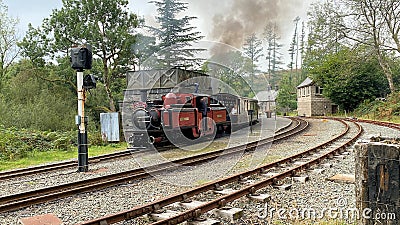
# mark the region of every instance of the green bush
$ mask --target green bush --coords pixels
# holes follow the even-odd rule
[[[4,126],[0,126],[0,159],[9,160],[13,160],[25,157],[27,156],[29,152],[38,151],[49,151],[54,149],[67,150],[72,149],[70,148],[76,144],[76,138],[73,132],[41,132],[32,130],[11,128],[5,128]]]
[[[51,130],[56,131],[60,130],[67,131],[75,128],[74,119],[76,112],[76,94],[70,90],[67,86],[54,83],[47,82],[39,78],[39,76],[43,76],[48,73],[37,70],[24,68],[20,72],[16,72],[4,85],[0,92],[0,112],[1,118],[0,123],[6,127],[26,128],[36,130]]]
[[[359,106],[354,112],[356,116],[367,117],[367,118],[378,119],[388,119],[390,120],[393,116],[397,116],[400,115],[400,93],[396,92],[389,95],[385,101],[380,100],[376,100],[372,101],[368,100],[365,101],[361,104]]]
[[[107,144],[107,142],[103,141],[102,136],[100,131],[90,131],[88,134],[88,141],[90,145],[101,146],[103,146]]]

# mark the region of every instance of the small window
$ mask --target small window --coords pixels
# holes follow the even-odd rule
[[[190,103],[191,101],[191,97],[190,96],[186,96],[185,99],[186,99],[186,103]]]
[[[322,95],[323,91],[323,88],[316,86],[316,93],[314,94],[318,95]]]

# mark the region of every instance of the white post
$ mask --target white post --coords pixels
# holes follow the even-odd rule
[[[80,119],[79,129],[80,133],[85,133],[85,128],[84,113],[85,95],[83,87],[83,72],[78,71],[77,74],[77,83],[78,101],[78,116]]]
[[[79,129],[78,136],[78,171],[81,172],[87,172],[88,170],[88,149],[87,134],[85,126],[86,126],[86,120],[84,111],[85,97],[85,91],[83,87],[83,70],[78,70],[77,73],[77,82],[78,104],[78,115],[77,124]]]

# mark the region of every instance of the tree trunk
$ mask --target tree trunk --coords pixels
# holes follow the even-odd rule
[[[110,109],[111,112],[116,112],[116,110],[113,98],[112,93],[109,87],[107,87],[109,86],[105,84],[105,87],[109,101]]]
[[[382,41],[380,36],[381,32],[381,28],[377,25],[377,21],[375,17],[372,17],[370,24],[372,27],[374,44],[378,58],[379,63],[388,81],[390,92],[393,93],[395,92],[395,89],[393,81],[393,75],[389,64],[387,63],[383,53],[381,49],[382,45]],[[371,9],[372,12],[374,12],[374,9]],[[368,19],[367,15],[364,16]],[[374,15],[376,14],[371,14]]]
[[[376,51],[378,58],[379,63],[388,81],[390,92],[393,93],[395,92],[395,89],[393,81],[393,75],[389,64],[387,63],[385,58],[382,52],[380,42],[379,32],[375,26],[373,27],[374,37],[374,43]]]
[[[382,56],[381,54],[378,54],[378,60],[381,67],[388,81],[389,86],[391,94],[395,92],[395,88],[393,80],[393,75],[389,65],[388,64]]]
[[[115,104],[114,101],[112,93],[110,89],[109,69],[108,68],[106,63],[104,64],[103,75],[104,85],[107,95],[109,102],[109,108],[111,112],[116,112]]]

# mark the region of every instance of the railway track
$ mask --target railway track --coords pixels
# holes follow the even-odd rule
[[[48,172],[53,172],[56,170],[68,169],[73,168],[77,166],[77,160],[72,160],[70,161],[60,162],[32,167],[25,168],[0,172],[0,180],[4,180],[14,178],[26,176],[36,174]],[[89,164],[92,164],[100,162],[113,160],[125,157],[131,156],[136,153],[136,152],[131,149],[127,149],[129,150],[98,156],[92,157],[89,158]],[[291,132],[291,129],[289,129],[295,122],[295,126],[299,123],[295,120],[292,120],[292,122],[286,126],[276,131],[276,133],[281,133],[287,130],[286,132]],[[159,149],[160,152],[169,148],[164,146]]]
[[[378,121],[372,120],[356,119],[348,119],[348,121],[353,121],[366,123],[373,124],[386,127],[391,128],[398,130],[400,130],[400,124],[388,122]]]
[[[1,172],[0,173],[0,180],[2,180],[19,177],[35,174],[48,172],[52,172],[56,170],[66,169],[76,167],[77,165],[77,160],[70,160],[72,161],[68,161],[55,163],[20,169]],[[102,161],[113,160],[119,158],[126,157],[132,155],[132,151],[126,150],[128,151],[123,151],[100,156],[90,157],[89,162],[90,164],[95,163]]]
[[[255,149],[259,146],[270,144],[272,142],[278,141],[286,139],[303,131],[308,127],[308,122],[300,119],[294,119],[295,123],[292,129],[280,132],[276,136],[238,146],[228,149],[224,149],[176,160],[169,162],[143,168],[140,168],[101,177],[94,178],[56,186],[44,188],[32,191],[24,192],[6,196],[0,197],[0,212],[4,212],[18,209],[24,207],[61,198],[88,191],[96,190],[128,182],[137,179],[149,176],[150,174],[162,172],[168,169],[172,169],[180,165],[192,165],[212,160],[218,157],[245,151],[251,151]]]
[[[228,184],[236,183],[251,176],[257,176],[262,178],[258,180],[261,180],[249,185],[243,185],[239,190],[235,190],[231,193],[218,197],[213,200],[206,202],[202,202],[197,206],[175,214],[167,219],[153,223],[154,224],[176,224],[196,218],[211,210],[224,207],[227,203],[248,195],[257,195],[256,191],[276,183],[281,180],[287,177],[291,177],[314,165],[318,164],[324,159],[333,157],[336,154],[345,151],[346,147],[356,141],[360,136],[363,130],[361,126],[354,122],[358,130],[356,135],[349,137],[350,126],[342,120],[336,119],[345,125],[345,130],[338,136],[331,140],[316,147],[275,162],[257,168],[253,170],[248,171],[215,181],[179,194],[174,195],[151,203],[118,213],[99,218],[81,223],[81,225],[92,225],[111,224],[139,217],[140,216],[157,212],[164,207],[175,203],[184,202],[188,202],[193,197],[206,192],[214,190]],[[275,174],[265,179],[266,172],[277,168],[282,168],[277,170]],[[290,165],[284,167],[281,165]]]

